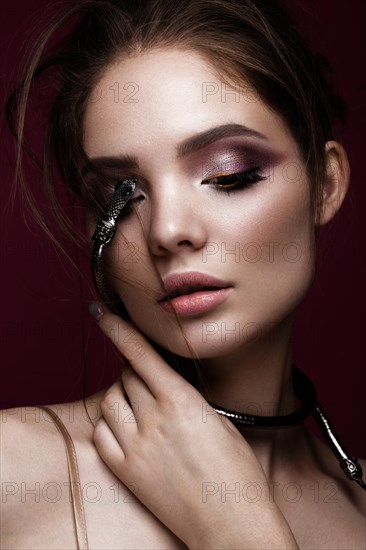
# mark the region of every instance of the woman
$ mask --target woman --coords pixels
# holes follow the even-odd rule
[[[317,231],[337,214],[347,190],[350,175],[346,152],[334,138],[333,122],[340,113],[340,104],[323,77],[320,61],[306,49],[276,2],[209,1],[87,2],[73,10],[81,19],[52,62],[58,68],[57,95],[51,114],[44,169],[50,186],[52,158],[56,159],[61,176],[84,205],[87,242],[92,258],[96,286],[108,305],[93,302],[90,311],[124,358],[121,381],[83,401],[37,409],[30,417],[25,409],[8,412],[4,428],[3,478],[6,483],[2,511],[5,548],[75,547],[73,508],[79,547],[128,548],[361,548],[365,545],[362,512],[364,492],[341,471],[330,447],[317,440],[291,412],[297,409],[294,395],[311,402],[311,386],[292,368],[291,339],[295,311],[313,281]],[[45,34],[34,56],[18,100],[18,140],[22,146],[22,122],[30,81],[35,76]],[[268,429],[254,427],[260,420],[245,413],[253,402],[260,407]],[[254,426],[227,420],[226,409],[248,417]],[[314,507],[314,487],[330,487],[331,492]],[[61,439],[52,421],[69,433],[76,449],[77,463],[66,431]],[[280,416],[288,428],[274,428],[270,421]],[[32,461],[18,459],[19,451],[27,449]],[[69,479],[64,444],[68,445]],[[51,65],[46,59],[40,74]],[[19,513],[24,527],[19,533]]]

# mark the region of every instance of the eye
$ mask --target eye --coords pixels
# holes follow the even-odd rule
[[[122,210],[121,209],[120,216],[122,218],[127,216],[133,212],[133,205],[143,200],[145,197],[137,185],[132,196]],[[122,181],[127,178],[123,178],[119,181]]]
[[[110,206],[119,184],[119,183],[132,176],[119,177],[117,182],[115,178],[103,176],[105,177],[99,177],[89,181],[89,185],[84,190],[84,204],[93,212],[97,220],[103,217],[106,213]],[[119,217],[123,217],[126,216],[133,211],[132,204],[140,201],[145,198],[137,184],[132,196],[120,212]]]
[[[134,194],[130,199],[126,205],[121,212],[120,217],[125,217],[133,212],[133,205],[141,201],[145,198],[142,194],[137,191],[137,196],[135,196],[136,190]]]
[[[252,186],[260,181],[267,179],[265,176],[262,176],[258,173],[261,168],[257,167],[250,170],[243,172],[236,173],[223,176],[217,176],[213,178],[207,179],[202,181],[202,184],[213,185],[219,190],[229,193],[232,191]]]

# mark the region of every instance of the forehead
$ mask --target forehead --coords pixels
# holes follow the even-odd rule
[[[264,104],[250,86],[244,82],[233,82],[223,78],[215,66],[197,52],[175,49],[157,49],[128,58],[124,57],[118,58],[106,68],[91,93],[87,104],[84,121],[84,148],[90,157],[102,155],[117,155],[122,152],[134,154],[139,154],[145,147],[149,149],[154,144],[155,151],[167,151],[178,143],[186,138],[215,125],[235,123],[243,124],[265,134],[284,146],[295,145],[286,126],[280,117]]]

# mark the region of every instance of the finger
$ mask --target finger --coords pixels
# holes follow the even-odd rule
[[[148,418],[151,418],[154,414],[154,409],[157,401],[145,383],[139,376],[129,365],[123,368],[121,376],[121,384],[125,392],[125,399],[129,404],[133,412],[134,417],[139,429],[142,429],[142,422]],[[132,422],[131,415],[126,420]]]
[[[102,307],[99,303],[93,302],[89,306],[90,313],[95,317],[104,333],[109,337],[120,352],[128,361],[132,367],[142,379],[155,398],[164,397],[168,393],[191,388],[187,381],[170,367],[132,324],[128,323],[112,312],[104,305]]]
[[[125,398],[129,403],[134,415],[138,423],[140,419],[142,412],[155,405],[155,398],[145,383],[141,378],[129,365],[125,365],[122,370],[121,377],[121,386],[125,393]]]
[[[93,440],[98,453],[102,459],[111,469],[115,470],[125,459],[125,454],[119,443],[103,417],[101,417],[96,424],[93,433]]]
[[[127,399],[120,381],[116,381],[105,393],[100,403],[101,408],[104,419],[110,430],[114,435],[117,441],[122,447],[128,445],[132,437],[137,433],[137,420],[133,410],[133,404],[128,403]]]
[[[97,423],[94,429],[93,439],[97,451],[100,457],[107,466],[121,482],[125,484],[128,489],[134,493],[138,492],[138,485],[134,481],[130,479],[127,461],[129,453],[126,446],[124,452],[105,421],[102,417]]]

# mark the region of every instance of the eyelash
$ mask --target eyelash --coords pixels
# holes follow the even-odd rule
[[[249,187],[267,178],[258,174],[259,166],[248,171],[225,175],[226,176],[218,176],[205,180],[203,180],[202,184],[214,185],[219,192],[223,191],[229,194],[234,191]],[[219,182],[228,182],[226,183],[219,183],[209,184],[208,182],[216,181]]]
[[[218,192],[224,192],[229,195],[231,192],[252,186],[261,181],[267,179],[266,177],[258,174],[259,166],[248,171],[235,173],[222,176],[218,176],[211,178],[202,181],[202,184],[214,186]],[[132,203],[138,202],[144,198],[142,194],[134,198],[131,199],[121,213],[122,216],[126,216],[132,212]],[[209,182],[216,181],[216,183],[209,183]]]

